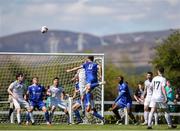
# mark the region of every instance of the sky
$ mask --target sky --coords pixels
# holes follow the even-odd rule
[[[64,30],[78,32],[88,33],[100,36],[119,33],[125,33],[147,31],[152,31],[169,29],[180,28],[180,0],[0,0],[0,36],[4,36],[16,33],[27,31],[36,30],[40,30],[41,26],[45,25],[51,30]]]

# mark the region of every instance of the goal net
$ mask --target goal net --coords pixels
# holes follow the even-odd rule
[[[39,83],[45,87],[52,85],[52,81],[54,77],[60,77],[60,84],[64,86],[65,92],[71,96],[73,95],[74,83],[70,82],[70,81],[74,76],[76,72],[67,73],[66,70],[78,66],[80,66],[89,55],[93,55],[97,63],[102,66],[102,81],[104,78],[104,54],[70,53],[0,53],[0,122],[4,123],[8,122],[8,112],[10,105],[8,101],[8,96],[7,89],[11,82],[15,81],[15,77],[17,73],[21,73],[25,74],[25,81],[26,86],[32,85],[31,84],[32,77],[36,76],[39,77]],[[99,113],[103,115],[104,107],[103,103],[104,99],[104,89],[103,85],[96,88],[93,92],[95,102],[95,106]],[[53,123],[66,123],[66,116],[61,109],[57,109],[53,118]],[[35,109],[34,113],[34,118],[37,123],[45,123],[43,112],[36,110]],[[71,99],[67,99],[66,102],[70,113],[71,123],[73,119],[73,115],[71,107],[73,103]],[[23,111],[21,117],[23,122],[25,120],[25,111]],[[16,123],[16,113],[14,110],[14,120]],[[94,123],[98,119],[93,119]]]

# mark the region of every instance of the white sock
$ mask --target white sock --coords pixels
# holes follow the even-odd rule
[[[152,126],[152,122],[153,114],[154,113],[150,112],[148,118],[148,126],[151,127]]]
[[[156,111],[154,114],[155,121],[155,125],[158,125],[158,115]]]
[[[10,123],[14,123],[14,112],[12,112],[10,118]]]
[[[165,118],[167,122],[168,125],[172,125],[172,123],[169,113],[165,112]]]
[[[20,113],[17,113],[17,122],[20,123],[21,123]]]
[[[33,113],[29,112],[29,115],[32,123],[34,123]]]
[[[148,111],[144,111],[144,117],[145,123],[148,123],[148,119],[149,113]]]

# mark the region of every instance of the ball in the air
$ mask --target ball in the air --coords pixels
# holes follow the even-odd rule
[[[48,29],[46,26],[42,26],[44,27],[41,27],[41,33],[47,33]]]

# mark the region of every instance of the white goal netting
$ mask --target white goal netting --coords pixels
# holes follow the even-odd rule
[[[71,53],[31,53],[0,53],[0,122],[8,122],[8,112],[9,108],[8,95],[7,89],[9,86],[11,82],[15,81],[15,77],[17,73],[21,73],[25,74],[25,82],[26,86],[30,86],[32,77],[36,76],[39,77],[39,83],[45,87],[47,88],[48,86],[52,85],[52,81],[54,77],[59,77],[60,79],[60,84],[64,86],[65,92],[71,96],[73,95],[74,85],[75,84],[69,81],[72,79],[76,72],[67,73],[66,70],[81,65],[83,61],[88,57],[86,56],[93,55],[95,58],[95,62],[96,62],[102,66],[102,81],[104,78],[104,55],[102,54],[93,54]],[[104,93],[103,95],[104,91],[103,85],[99,87],[95,88],[95,90],[93,91],[95,103],[95,107],[97,108],[98,112],[102,114],[103,115],[104,106],[103,105],[104,97],[103,99]],[[62,110],[57,109],[53,118],[53,122],[57,123],[61,123],[66,122],[66,118]],[[43,123],[45,122],[43,114],[43,112],[35,111],[34,114],[35,121],[38,123]],[[68,104],[70,110],[71,118],[73,118],[73,114],[71,111],[71,104],[72,103],[67,100],[67,106]],[[22,120],[25,121],[25,112],[23,112],[22,115]],[[16,123],[16,116],[14,112],[14,119]]]

